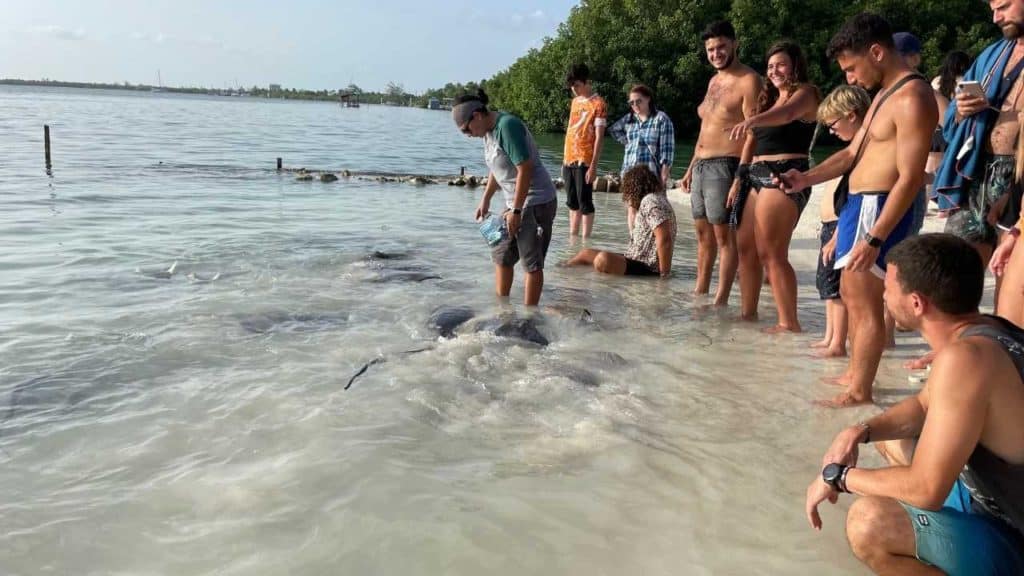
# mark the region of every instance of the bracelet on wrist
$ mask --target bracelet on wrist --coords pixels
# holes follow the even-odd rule
[[[861,444],[867,444],[871,443],[871,428],[867,422],[861,422],[856,425],[863,429],[863,437],[860,441]]]
[[[846,493],[850,493],[847,487],[847,483],[846,483],[848,472],[854,467],[852,466],[844,467],[844,468],[836,483],[836,488],[841,492]]]

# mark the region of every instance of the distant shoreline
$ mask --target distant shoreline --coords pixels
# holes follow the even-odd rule
[[[156,92],[217,96],[230,96],[298,100],[309,100],[339,102],[339,91],[322,90],[318,91],[287,88],[277,88],[273,89],[256,87],[222,89],[198,87],[182,87],[156,86],[144,84],[79,82],[52,80],[32,80],[1,78],[0,85],[89,89],[123,90],[137,92]],[[365,92],[360,95],[360,102],[370,104],[380,100],[381,94]]]

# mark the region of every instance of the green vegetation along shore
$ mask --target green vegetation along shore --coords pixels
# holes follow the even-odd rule
[[[923,72],[934,74],[946,52],[962,49],[973,56],[999,35],[987,3],[976,0],[853,0],[845,3],[828,0],[581,0],[553,37],[483,83],[496,107],[518,114],[536,131],[563,131],[569,111],[564,75],[569,63],[579,61],[589,64],[596,90],[607,98],[613,118],[626,112],[625,92],[632,83],[644,83],[654,88],[658,105],[672,117],[679,135],[694,135],[697,128],[696,108],[703,96],[712,71],[704,58],[700,34],[707,23],[719,19],[730,19],[738,32],[741,60],[763,72],[765,50],[777,40],[790,39],[801,44],[808,56],[811,79],[826,91],[843,81],[839,68],[825,56],[828,41],[844,20],[860,11],[872,11],[887,17],[895,31],[911,31],[922,40]]]

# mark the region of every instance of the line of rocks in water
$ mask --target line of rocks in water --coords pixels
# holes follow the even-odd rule
[[[341,171],[309,170],[302,168],[296,169],[286,169],[282,171],[294,173],[296,181],[307,181],[311,182],[317,180],[324,183],[329,183],[344,179],[354,179],[362,181],[385,183],[406,183],[417,186],[435,185],[446,184],[450,186],[464,187],[474,189],[486,183],[486,178],[473,175],[443,176],[413,175],[409,174],[357,173],[346,169]],[[620,184],[618,174],[608,174],[597,178],[594,184],[594,191],[601,192],[617,192]],[[554,183],[557,189],[564,189],[564,181],[560,178],[555,178]]]

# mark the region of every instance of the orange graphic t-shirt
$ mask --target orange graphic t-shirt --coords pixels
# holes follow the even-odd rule
[[[566,132],[563,161],[565,165],[580,164],[589,165],[593,158],[597,129],[604,129],[607,123],[607,116],[606,103],[600,96],[593,94],[589,98],[577,97],[572,100],[569,124]]]

